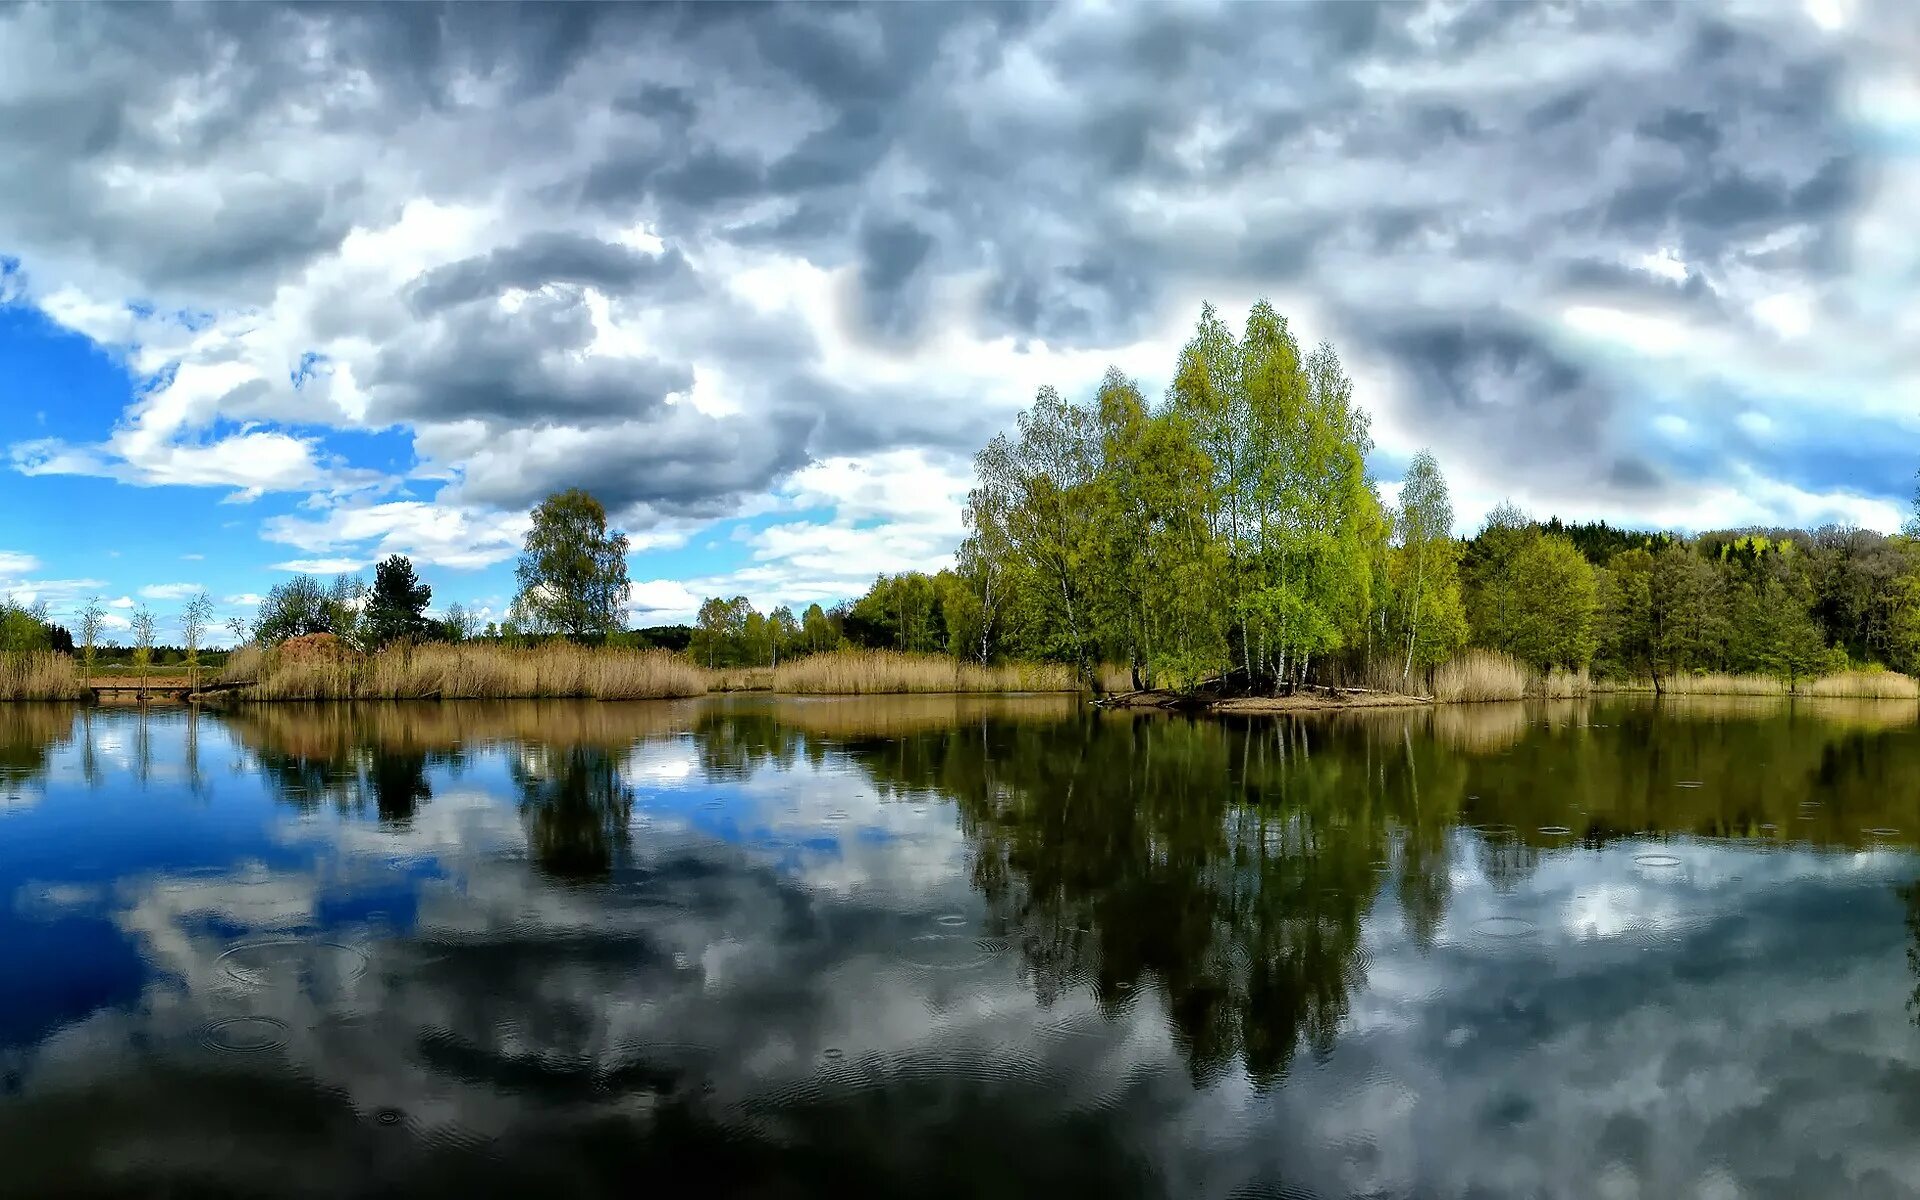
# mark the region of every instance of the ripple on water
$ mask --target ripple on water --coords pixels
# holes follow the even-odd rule
[[[845,810],[836,809],[825,814],[822,818],[823,821],[830,823],[838,823],[846,821],[849,815]]]
[[[266,1016],[243,1016],[213,1022],[203,1029],[202,1042],[211,1048],[228,1053],[260,1053],[280,1049],[286,1045],[290,1034],[289,1027],[283,1022]]]
[[[1516,833],[1516,827],[1510,823],[1492,822],[1474,824],[1469,827],[1485,836],[1492,837],[1502,837],[1511,836]]]
[[[945,914],[935,918],[935,923],[949,927],[957,927],[967,924],[967,918],[959,914]]]
[[[288,939],[248,943],[231,948],[215,960],[229,979],[250,987],[272,987],[316,981],[344,983],[357,980],[367,972],[368,962],[364,953],[349,946],[333,942]]]
[[[1675,786],[1681,788],[1689,788],[1687,789],[1699,788],[1703,786],[1703,781],[1695,780],[1684,780],[1680,781],[1676,781]]]
[[[1538,932],[1538,924],[1524,918],[1513,916],[1496,915],[1482,919],[1471,927],[1474,934],[1481,937],[1499,939],[1512,939],[1532,936]]]
[[[399,1125],[404,1120],[403,1115],[399,1109],[390,1107],[384,1107],[375,1112],[374,1119],[378,1125],[390,1127]]]
[[[1537,832],[1543,835],[1559,837],[1572,835],[1572,828],[1562,825],[1544,825],[1537,828]]]
[[[1880,838],[1894,837],[1899,835],[1900,830],[1892,827],[1866,827],[1861,832],[1873,837]]]
[[[1640,866],[1650,868],[1673,868],[1681,865],[1682,860],[1676,856],[1664,854],[1651,853],[1636,856],[1633,861]]]
[[[1004,945],[996,939],[978,938],[955,934],[924,934],[907,939],[898,952],[898,957],[910,965],[929,970],[961,970],[978,968],[988,963]]]

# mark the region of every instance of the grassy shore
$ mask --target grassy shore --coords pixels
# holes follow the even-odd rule
[[[679,698],[701,695],[708,690],[706,673],[670,652],[591,649],[558,643],[534,648],[518,649],[487,645],[399,647],[367,657],[280,653],[237,653],[222,677],[228,682],[254,681],[238,698],[259,701],[448,699],[477,700],[577,698],[604,700]]]
[[[398,647],[370,656],[243,648],[230,655],[220,675],[202,674],[203,681],[245,685],[228,694],[236,701],[599,699],[603,700],[684,698],[716,692],[756,691],[795,695],[979,694],[1024,692],[1068,694],[1080,691],[1070,668],[1060,664],[1009,663],[986,667],[941,656],[853,650],[810,656],[773,667],[705,669],[666,651],[590,649],[557,642],[527,649],[485,644]],[[1502,653],[1476,649],[1465,652],[1435,670],[1431,696],[1405,695],[1375,685],[1370,692],[1218,701],[1219,711],[1269,712],[1415,703],[1462,704],[1529,699],[1571,699],[1599,693],[1654,691],[1651,680],[1591,680],[1585,672],[1538,672]],[[1789,686],[1773,676],[1679,675],[1662,678],[1660,692],[1667,696],[1796,697],[1920,700],[1920,681],[1896,672],[1874,670],[1839,673]],[[0,654],[0,701],[85,699],[88,695],[71,658],[47,653]],[[1124,691],[1125,670],[1108,666],[1102,678],[1112,692]],[[1153,707],[1154,692],[1131,706]]]

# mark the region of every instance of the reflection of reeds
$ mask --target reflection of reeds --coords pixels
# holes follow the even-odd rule
[[[999,696],[950,694],[944,695],[865,697],[775,698],[768,701],[768,711],[783,724],[810,733],[836,738],[889,737],[972,724],[987,720],[1054,721],[1067,719],[1078,710],[1079,702],[1073,695],[1045,695]]]
[[[965,692],[1068,692],[1078,690],[1071,670],[1064,665],[1023,663],[984,666],[935,655],[911,655],[880,651],[845,651],[811,656],[782,665],[772,672],[773,691],[795,694],[844,695]]]
[[[1460,703],[1522,699],[1527,693],[1531,674],[1525,666],[1511,656],[1495,651],[1480,649],[1470,649],[1437,668],[1434,677],[1434,699],[1441,702]]]
[[[0,653],[0,701],[31,701],[72,700],[84,697],[86,691],[75,673],[72,659],[68,656],[42,651]]]
[[[1530,708],[1523,703],[1498,703],[1457,707],[1436,705],[1431,711],[1430,734],[1441,744],[1475,753],[1493,753],[1509,749],[1524,739],[1530,724]]]
[[[695,704],[611,704],[582,700],[542,701],[463,702],[459,704],[379,703],[344,706],[329,703],[244,706],[230,711],[225,718],[245,742],[265,750],[296,757],[326,760],[361,745],[392,753],[436,753],[477,745],[506,743],[619,748],[647,740],[678,735],[692,728]]]
[[[0,746],[43,746],[66,740],[71,734],[79,710],[69,703],[26,703],[0,708]]]
[[[593,698],[602,700],[669,698],[701,695],[708,689],[704,672],[669,652],[590,649],[559,642],[534,648],[517,649],[488,645],[396,647],[364,659],[264,656],[250,700]]]

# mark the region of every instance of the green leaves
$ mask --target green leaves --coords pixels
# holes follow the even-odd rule
[[[625,534],[608,529],[606,511],[596,499],[578,488],[551,495],[536,508],[515,575],[520,586],[513,609],[537,630],[577,637],[612,634],[624,628],[624,609],[630,590],[626,559],[629,544]]]

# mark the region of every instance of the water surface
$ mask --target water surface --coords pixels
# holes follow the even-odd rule
[[[1229,722],[1089,712],[1058,698],[750,699],[685,703],[263,707],[225,715],[0,705],[0,1195],[623,1196],[690,1185],[709,1195],[1811,1196],[1920,1194],[1920,1032],[1914,1024],[1920,929],[1920,710],[1914,704],[1711,702],[1479,707]]]

